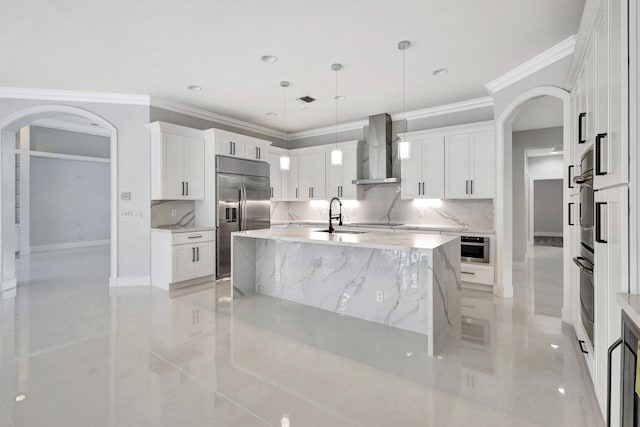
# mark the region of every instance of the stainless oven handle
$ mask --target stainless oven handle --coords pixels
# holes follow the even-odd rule
[[[593,175],[578,175],[580,176],[576,176],[573,178],[573,182],[577,184],[583,184],[585,183],[593,180]]]
[[[574,257],[573,260],[574,263],[583,271],[589,274],[593,274],[593,268],[589,268],[589,267],[584,265],[581,261],[584,260],[586,261],[587,260],[583,257]]]
[[[480,247],[485,246],[487,245],[486,241],[485,243],[465,242],[461,242],[461,245],[464,246],[475,246]]]

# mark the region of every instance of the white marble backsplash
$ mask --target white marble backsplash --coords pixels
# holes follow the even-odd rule
[[[454,225],[463,226],[472,230],[494,230],[494,211],[493,200],[400,200],[400,185],[392,184],[367,185],[363,190],[364,199],[357,201],[343,201],[343,213],[345,222],[369,222],[440,225]],[[329,207],[328,202],[322,201],[312,202],[272,202],[271,222],[296,220],[321,221],[327,220]]]
[[[155,200],[151,202],[151,227],[153,228],[174,226],[172,227],[189,227],[195,225],[195,202],[188,200]],[[172,210],[175,210],[175,216],[172,215]]]

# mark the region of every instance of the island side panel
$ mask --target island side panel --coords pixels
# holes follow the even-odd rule
[[[354,317],[425,334],[430,328],[425,301],[430,288],[425,276],[431,274],[428,270],[428,252],[416,250],[391,250],[282,241],[265,240],[264,246],[258,245],[258,261],[256,271],[259,293]],[[260,255],[261,251],[274,254],[272,259]],[[376,292],[382,292],[383,302],[376,301]]]
[[[231,277],[230,286],[232,286],[231,292],[232,298],[235,296],[246,296],[256,294],[256,238],[246,237],[233,234],[231,241]]]
[[[461,312],[461,290],[460,267],[460,240],[456,239],[433,250],[433,262],[432,266],[433,276],[433,295],[432,318],[430,322],[433,326],[432,332],[434,353],[436,353],[460,318]]]

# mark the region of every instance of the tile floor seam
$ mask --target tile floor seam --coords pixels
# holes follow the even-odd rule
[[[209,391],[214,393],[236,406],[243,411],[251,415],[262,422],[272,427],[278,427],[278,426],[269,422],[234,400],[199,379],[183,369],[179,367],[159,354],[150,349],[144,349],[137,347],[140,349],[147,352],[157,358],[179,371],[192,378],[195,382],[204,387]],[[117,334],[119,334],[124,338],[136,346],[138,345],[131,338],[123,335],[118,330]]]

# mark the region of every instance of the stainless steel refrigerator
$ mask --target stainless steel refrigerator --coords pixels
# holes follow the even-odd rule
[[[230,273],[231,255],[231,233],[237,231],[270,228],[270,171],[269,164],[265,162],[242,159],[224,156],[216,156],[217,214],[217,263],[216,274],[218,278],[228,277]]]

